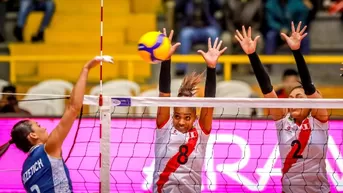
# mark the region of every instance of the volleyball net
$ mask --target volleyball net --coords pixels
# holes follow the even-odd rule
[[[154,146],[156,125],[155,120],[157,106],[184,107],[215,107],[215,112],[211,134],[208,141],[202,173],[202,192],[281,192],[281,161],[279,151],[279,144],[275,124],[268,115],[266,108],[327,108],[331,114],[329,123],[328,140],[327,147],[326,162],[327,176],[331,186],[331,192],[338,192],[343,191],[343,118],[339,115],[343,107],[343,100],[339,99],[271,99],[249,98],[198,98],[132,97],[103,97],[103,106],[99,108],[97,96],[85,96],[84,107],[89,107],[89,114],[85,111],[75,123],[63,146],[63,156],[69,169],[75,192],[152,192],[154,167],[155,161]],[[10,147],[9,151],[0,159],[0,192],[24,192],[21,182],[21,167],[26,156],[14,147]],[[14,118],[2,117],[0,121],[0,143],[6,142],[9,138],[11,128],[17,121],[26,117]],[[39,118],[34,119],[50,131],[58,124],[60,118]]]

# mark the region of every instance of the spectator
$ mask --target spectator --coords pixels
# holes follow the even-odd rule
[[[341,12],[341,16],[340,18],[343,23],[343,0],[324,0],[323,2],[323,6],[328,9],[328,10],[330,14],[334,14],[338,12]]]
[[[289,35],[291,31],[290,27],[291,27],[290,23],[293,21],[296,26],[301,20],[305,24],[307,23],[309,15],[309,9],[302,0],[268,0],[266,4],[266,18],[268,31],[267,32],[265,42],[265,54],[270,55],[274,54],[278,46],[284,44],[281,38],[280,33],[282,32]],[[309,36],[306,36],[301,43],[301,50],[303,54],[309,54],[310,50],[309,41]]]
[[[241,29],[242,25],[246,26],[246,27],[250,26],[254,29],[252,35],[253,37],[260,36],[262,37],[259,31],[261,26],[262,18],[262,11],[263,5],[261,0],[225,0],[223,8],[224,17],[225,23],[224,23],[226,31],[222,35],[223,42],[228,48],[227,53],[233,53],[233,46],[238,45],[239,44],[234,37],[236,29]],[[263,45],[259,46],[257,52],[260,53],[263,47]],[[264,40],[260,40],[260,43],[263,43]]]
[[[307,8],[308,7],[310,11],[309,12],[307,20],[305,24],[307,25],[308,29],[311,29],[309,28],[311,24],[311,23],[316,17],[316,15],[320,7],[320,0],[303,0],[303,1]]]
[[[31,115],[29,112],[23,109],[19,108],[18,102],[16,97],[15,95],[11,95],[11,93],[16,93],[16,87],[15,87],[11,85],[3,88],[2,93],[9,93],[7,94],[2,96],[0,109],[0,113],[8,113],[21,114],[27,116],[27,115]]]
[[[180,50],[180,54],[185,55],[190,53],[194,43],[207,43],[209,36],[213,42],[215,38],[219,37],[220,33],[220,27],[218,23],[212,14],[214,11],[210,9],[210,3],[216,3],[216,0],[210,0],[212,1],[204,0],[176,0],[175,12],[179,12],[183,13],[183,19],[181,25],[181,29],[179,35],[181,45]],[[182,63],[176,66],[176,75],[181,76],[185,74],[187,70],[187,65]],[[217,70],[222,72],[222,66],[217,65]]]
[[[25,23],[30,12],[34,10],[40,11],[44,11],[44,16],[39,29],[36,35],[32,36],[31,41],[34,42],[44,41],[44,32],[47,27],[50,23],[55,9],[55,4],[53,0],[20,0],[20,6],[18,14],[17,24],[14,30],[14,35],[17,39],[19,42],[23,42],[23,32]]]
[[[0,43],[4,42],[5,40],[5,28],[6,12],[6,4],[7,0],[0,0]]]
[[[276,91],[278,98],[288,98],[288,95],[294,84],[299,83],[300,81],[299,75],[297,71],[292,69],[286,69],[283,74],[282,79],[282,84],[281,88],[280,88]]]
[[[3,87],[2,92],[3,93],[8,93],[8,94],[2,95],[1,101],[0,104],[0,109],[6,105],[8,104],[8,102],[7,98],[11,96],[12,95],[8,95],[11,93],[16,93],[16,87],[12,85],[7,86]]]

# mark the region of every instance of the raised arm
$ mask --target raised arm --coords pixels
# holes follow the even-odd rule
[[[263,94],[265,98],[278,98],[276,93],[272,86],[270,78],[268,74],[262,64],[256,52],[256,47],[259,36],[255,37],[253,41],[251,37],[252,31],[251,33],[251,28],[250,26],[247,33],[244,26],[242,26],[242,30],[243,36],[237,29],[235,37],[240,44],[243,50],[248,56],[252,67],[254,71],[255,75],[260,87]],[[286,114],[287,113],[287,109],[277,108],[271,108],[270,111],[270,115],[272,116],[273,120],[279,120],[283,118]]]
[[[182,44],[178,43],[177,43],[172,46],[170,51],[169,56],[166,60],[161,63],[160,73],[159,80],[159,97],[170,97],[171,95],[171,71],[170,73],[171,67],[171,57],[179,46]],[[158,107],[156,122],[157,126],[158,129],[162,128],[169,119],[170,117],[170,107]],[[172,43],[172,40],[174,32],[172,29],[169,36],[169,39]],[[165,27],[163,30],[163,34],[167,37],[167,33]]]
[[[51,133],[45,145],[45,149],[48,154],[54,157],[60,158],[62,150],[61,149],[63,142],[67,136],[72,126],[80,111],[83,104],[83,100],[85,92],[87,81],[89,70],[98,65],[100,61],[110,62],[113,63],[112,57],[108,56],[104,56],[102,57],[96,57],[87,63],[83,68],[76,84],[74,87],[70,96],[70,103],[66,107],[66,109],[59,123],[55,129]]]
[[[221,50],[222,42],[221,40],[218,44],[218,38],[216,38],[212,47],[211,42],[211,38],[209,38],[208,41],[208,50],[206,53],[202,50],[198,50],[198,53],[200,53],[204,59],[207,64],[206,80],[205,87],[205,97],[210,97],[214,98],[215,97],[216,89],[216,65],[219,57],[224,53],[227,48],[228,47],[226,47]],[[214,108],[212,107],[203,107],[201,110],[200,116],[199,123],[203,131],[207,134],[211,133],[212,126],[213,112]]]
[[[282,35],[286,41],[288,45],[291,49],[296,62],[303,88],[308,98],[322,98],[321,94],[317,91],[312,81],[307,65],[303,56],[300,51],[301,41],[301,40],[307,36],[307,33],[305,33],[307,26],[306,26],[301,29],[301,26],[302,22],[299,22],[299,23],[296,30],[293,21],[291,25],[292,31],[292,33],[290,37],[283,33],[281,33],[281,37]],[[329,116],[327,109],[312,109],[311,111],[311,115],[315,118],[320,121],[325,122],[328,120]]]

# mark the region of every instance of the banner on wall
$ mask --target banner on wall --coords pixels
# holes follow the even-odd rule
[[[206,159],[204,163],[202,180],[203,184],[203,192],[281,192],[281,164],[278,147],[277,137],[274,122],[269,120],[214,120],[213,129],[207,145]],[[154,166],[154,141],[155,119],[112,119],[111,128],[111,192],[147,192],[152,189],[152,182]],[[66,158],[70,154],[67,164],[71,175],[75,192],[96,191],[98,187],[99,177],[99,119],[83,119],[78,130],[76,121],[63,146],[63,157]],[[331,120],[329,127],[329,134],[328,149],[326,161],[329,181],[331,185],[331,192],[343,191],[343,120]],[[21,177],[20,175],[22,163],[27,156],[12,146],[0,160],[0,192],[11,190],[18,192],[22,191]],[[0,118],[0,144],[9,140],[11,128],[20,119],[8,118]],[[39,124],[50,131],[58,124],[59,119],[36,119]]]

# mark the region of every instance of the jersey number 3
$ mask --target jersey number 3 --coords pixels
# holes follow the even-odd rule
[[[32,193],[40,193],[40,189],[39,189],[38,185],[33,185],[33,187],[32,185],[30,189]]]
[[[177,158],[177,162],[182,165],[187,163],[188,159],[188,154],[187,156],[188,150],[188,146],[184,145],[181,145],[179,148],[179,156]]]
[[[299,140],[294,140],[294,142],[293,140],[291,144],[292,148],[296,143],[297,145],[297,147],[293,155],[293,158],[297,159],[302,158],[304,157],[300,154],[299,156],[299,152],[301,148],[301,144]]]

